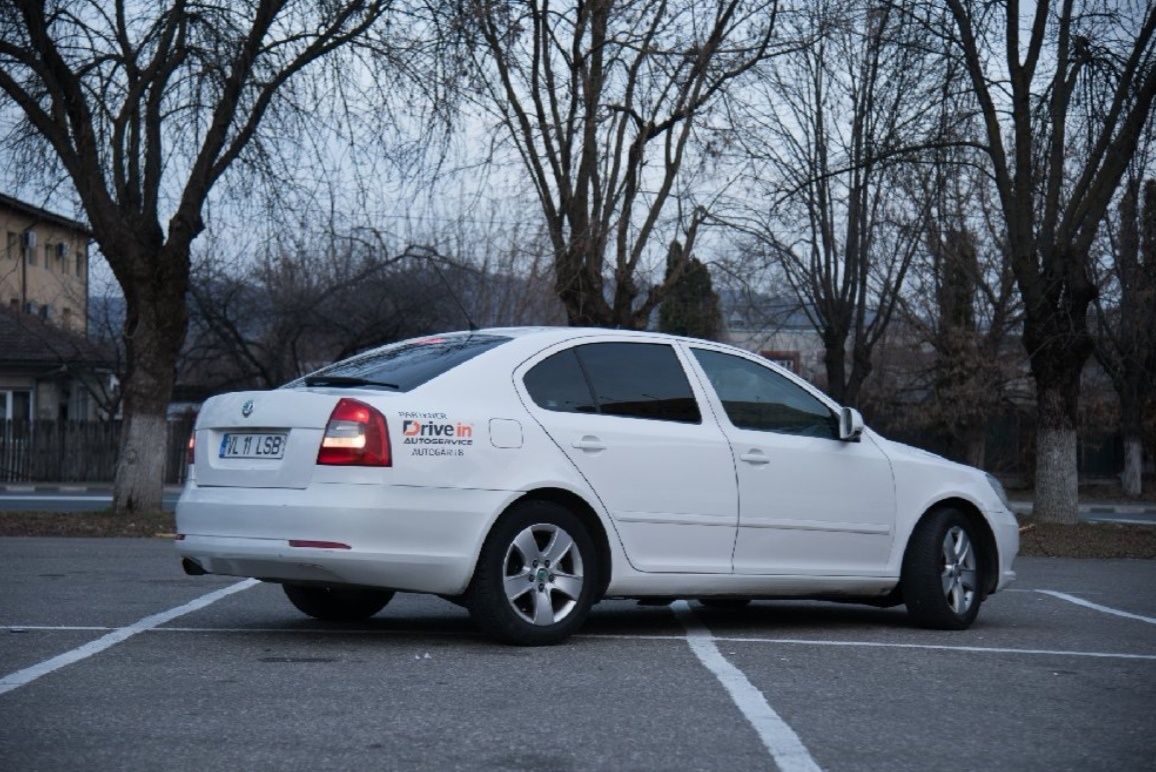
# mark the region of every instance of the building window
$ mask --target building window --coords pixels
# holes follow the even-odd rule
[[[57,269],[61,274],[67,275],[68,271],[67,256],[67,245],[63,242],[55,246]]]
[[[54,250],[54,245],[46,242],[44,245],[44,268],[48,271],[52,271],[53,263],[52,257]]]
[[[797,375],[801,374],[801,356],[799,351],[773,350],[768,351],[761,351],[760,354],[771,361]]]
[[[77,252],[75,259],[75,275],[78,277],[83,277],[83,275],[85,264],[85,250],[82,246]]]
[[[0,392],[0,421],[26,421],[32,418],[32,395],[30,390],[9,390]]]

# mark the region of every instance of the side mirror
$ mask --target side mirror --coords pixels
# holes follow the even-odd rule
[[[839,439],[846,442],[858,442],[864,429],[864,422],[862,416],[858,410],[848,407],[841,408],[839,423]]]

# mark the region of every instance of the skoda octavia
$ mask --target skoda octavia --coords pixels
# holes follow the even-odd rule
[[[695,598],[708,605],[740,606],[753,598],[802,597],[906,606],[917,625],[959,630],[972,624],[985,597],[1011,582],[1019,532],[1000,484],[980,471],[886,439],[866,428],[856,410],[839,406],[806,382],[755,354],[716,343],[651,333],[565,328],[521,328],[461,332],[399,342],[344,360],[275,390],[233,393],[212,398],[203,405],[190,446],[191,471],[177,508],[177,548],[187,572],[252,577],[279,584],[297,609],[321,620],[362,620],[380,611],[397,591],[433,593],[463,604],[481,629],[503,641],[532,645],[561,641],[581,625],[593,604],[604,598]]]

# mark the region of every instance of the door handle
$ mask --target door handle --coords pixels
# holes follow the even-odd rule
[[[752,449],[740,455],[740,460],[753,465],[761,465],[770,463],[770,458],[762,451],[758,449]]]
[[[590,452],[598,452],[606,449],[605,445],[598,437],[591,435],[585,435],[571,444],[574,448]]]

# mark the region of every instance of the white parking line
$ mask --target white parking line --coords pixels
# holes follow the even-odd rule
[[[101,652],[135,635],[157,627],[178,617],[205,607],[223,598],[251,587],[259,583],[257,579],[248,579],[199,597],[180,606],[148,616],[130,625],[115,629],[98,639],[32,666],[0,678],[0,695],[12,691],[56,670]]]
[[[1156,654],[1141,654],[1072,650],[1028,649],[1005,647],[956,646],[948,645],[845,640],[803,639],[742,636],[713,636],[715,642],[732,643],[787,644],[812,646],[916,649],[942,651],[955,651],[972,653],[1011,654],[1042,656],[1069,656],[1116,659],[1149,660],[1156,661]],[[576,637],[595,638],[634,639],[681,639],[681,636],[659,636],[635,635],[593,634]]]
[[[1056,591],[1039,589],[1035,592],[1047,595],[1078,605],[1112,615],[1144,622],[1151,624],[1156,624],[1156,618],[1149,617],[1120,610],[1088,601],[1079,597]]]
[[[747,678],[743,673],[723,656],[716,646],[711,632],[698,620],[684,600],[678,600],[672,606],[673,612],[686,630],[686,641],[699,660],[722,684],[736,705],[753,727],[781,770],[785,772],[817,772],[820,768],[794,731],[770,706],[765,697]]]

